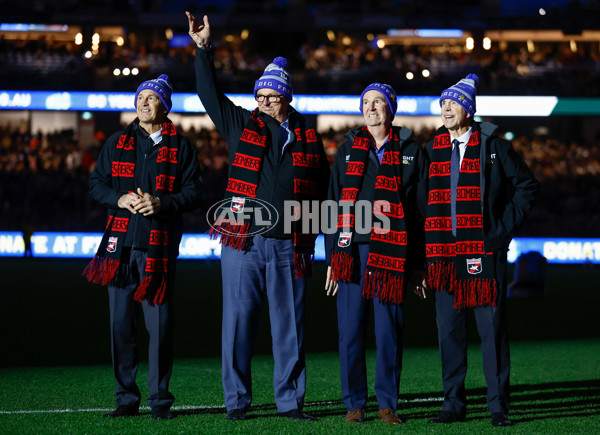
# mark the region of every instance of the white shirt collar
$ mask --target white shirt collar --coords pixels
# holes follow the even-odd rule
[[[162,138],[162,128],[155,132],[149,135],[149,137],[154,143],[154,145],[156,145],[161,142]]]
[[[465,147],[468,142],[469,141],[472,130],[472,127],[470,127],[467,132],[457,138],[460,142],[460,147]]]

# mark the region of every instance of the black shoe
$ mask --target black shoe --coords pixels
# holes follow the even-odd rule
[[[173,419],[174,415],[172,413],[168,408],[157,407],[152,409],[152,418],[159,420],[166,420]]]
[[[464,421],[465,418],[455,413],[446,411],[441,411],[439,415],[429,420],[429,423],[440,423],[447,424],[451,423]]]
[[[303,421],[314,421],[317,419],[316,418],[305,413],[298,409],[294,409],[289,411],[277,413],[278,416]]]
[[[245,412],[241,409],[236,408],[228,412],[226,416],[226,420],[246,420],[246,416]]]
[[[513,426],[514,423],[511,421],[506,413],[492,413],[491,416],[491,420],[492,426],[498,427]]]
[[[104,414],[104,417],[109,418],[126,417],[130,417],[139,415],[139,409],[138,407],[123,405],[118,405],[114,410],[108,413]]]

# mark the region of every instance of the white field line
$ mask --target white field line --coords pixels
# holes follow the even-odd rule
[[[34,414],[49,414],[72,413],[99,412],[109,412],[113,410],[113,408],[83,408],[79,409],[67,408],[65,409],[41,410],[11,410],[13,411],[0,410],[0,415]],[[209,406],[199,405],[195,406],[187,405],[182,405],[180,406],[173,406],[171,409],[175,411],[182,410],[205,410],[218,411],[225,410],[225,406]],[[428,398],[422,398],[407,400],[399,400],[400,403],[435,402],[444,400],[441,397],[437,398],[430,397]],[[316,401],[304,403],[306,407],[335,405],[340,403],[340,401]],[[150,410],[150,407],[141,405],[140,410]]]

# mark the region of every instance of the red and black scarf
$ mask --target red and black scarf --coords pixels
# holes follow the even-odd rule
[[[389,228],[382,228],[382,222],[374,223],[371,230],[369,252],[363,288],[363,296],[369,298],[377,297],[383,301],[399,304],[403,302],[405,267],[407,248],[407,238],[405,217],[400,194],[402,186],[402,152],[398,129],[391,128],[381,164],[377,172],[374,194],[373,213],[374,217],[385,215],[390,223]],[[333,280],[357,281],[355,270],[359,267],[354,261],[352,246],[352,235],[355,229],[355,205],[362,185],[370,150],[372,138],[366,126],[354,138],[342,185],[338,211],[337,230],[331,264]]]
[[[83,275],[91,282],[106,285],[114,278],[121,263],[121,255],[131,213],[125,209],[110,209],[106,229],[96,255],[85,269]],[[164,222],[152,216],[147,259],[142,281],[134,293],[134,300],[141,302],[146,299],[153,304],[160,304],[163,300],[166,291],[168,264],[168,231]],[[157,155],[158,174],[155,179],[154,195],[173,192],[177,182],[176,178],[180,143],[173,123],[168,118],[162,127],[162,138]],[[117,152],[114,160],[111,165],[112,186],[123,194],[135,191],[136,143],[134,129],[137,118],[128,127],[116,144]]]
[[[256,198],[256,192],[260,179],[266,149],[273,144],[268,126],[258,115],[259,111],[255,108],[243,130],[231,168],[225,194],[225,198],[218,212],[218,216],[209,233],[212,239],[220,238],[222,244],[240,250],[247,249],[252,238],[254,219],[253,213],[234,213],[234,219],[229,211],[243,207],[246,198]],[[322,163],[323,147],[314,129],[309,127],[304,117],[296,112],[289,118],[290,128],[295,134],[295,141],[290,145],[293,159],[293,199],[299,202],[318,199],[318,189],[325,186],[318,186],[319,174]],[[295,250],[294,263],[296,277],[311,276],[314,256],[314,245],[317,234],[301,234],[301,218],[292,222],[292,228]]]
[[[454,308],[496,305],[496,284],[494,268],[493,253],[486,253],[484,245],[483,224],[480,178],[480,131],[473,131],[470,136],[462,162],[458,181],[456,207],[457,222],[456,237],[452,235],[451,211],[450,164],[452,146],[450,134],[446,132],[437,135],[434,139],[429,172],[429,192],[426,223],[426,251],[428,282],[435,291],[447,291],[454,294]]]

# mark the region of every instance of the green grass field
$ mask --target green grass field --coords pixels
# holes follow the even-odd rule
[[[517,433],[600,433],[600,331],[597,312],[600,305],[599,270],[594,267],[554,265],[548,268],[547,294],[543,299],[509,300],[509,328],[512,356],[512,417],[516,424],[513,428],[492,428],[485,402],[485,389],[477,334],[472,315],[469,324],[469,374],[466,381],[470,400],[467,422],[439,427],[426,422],[439,411],[441,403],[441,373],[432,300],[420,301],[409,294],[405,305],[405,348],[399,411],[408,423],[400,427],[386,427],[376,419],[377,405],[372,387],[375,366],[373,334],[370,330],[368,365],[371,386],[366,423],[352,426],[342,422],[345,412],[340,392],[335,299],[325,296],[322,288],[325,274],[324,263],[317,263],[307,294],[307,318],[305,336],[308,384],[305,410],[319,418],[317,422],[297,422],[275,417],[268,317],[264,307],[254,361],[254,404],[246,422],[226,422],[220,377],[220,324],[221,320],[220,263],[213,261],[181,261],[178,265],[176,302],[175,367],[170,388],[177,399],[174,406],[177,418],[171,421],[153,421],[147,408],[139,418],[108,420],[101,415],[114,408],[114,382],[110,365],[108,311],[106,293],[102,287],[88,284],[79,274],[89,260],[1,259],[0,317],[3,351],[0,360],[0,433],[227,433],[319,433],[404,431],[410,433],[490,433],[498,430]],[[137,381],[145,396],[147,366],[142,364]],[[144,330],[140,331],[140,357],[144,361],[146,337]]]
[[[374,376],[374,352],[369,352],[368,360],[369,376],[371,383],[366,423],[350,425],[344,422],[345,409],[341,401],[337,353],[314,353],[307,356],[308,385],[305,410],[318,418],[317,422],[298,422],[276,417],[272,388],[272,358],[265,356],[256,357],[253,364],[254,384],[254,403],[245,422],[226,422],[220,382],[220,362],[219,358],[181,359],[176,361],[171,387],[176,399],[174,407],[176,418],[170,421],[154,421],[146,407],[140,417],[120,419],[105,419],[101,415],[114,407],[114,383],[110,366],[84,366],[41,368],[7,368],[0,370],[0,428],[2,433],[221,433],[337,433],[344,432],[385,433],[401,430],[405,433],[486,433],[500,430],[515,433],[575,433],[588,434],[600,432],[600,340],[517,343],[512,346],[512,417],[516,424],[511,428],[491,428],[485,400],[485,388],[478,345],[470,347],[467,383],[469,402],[467,421],[443,427],[429,424],[427,420],[438,412],[441,402],[440,364],[436,348],[409,348],[405,351],[399,412],[408,422],[400,428],[386,425],[376,419],[377,405],[372,387]],[[148,366],[143,365],[137,377],[144,396],[148,394],[144,384]]]

